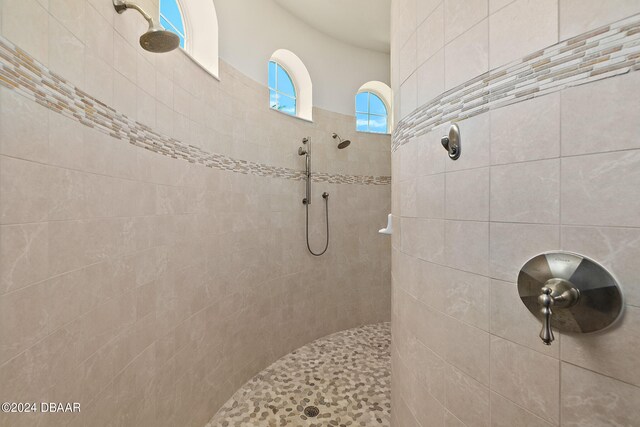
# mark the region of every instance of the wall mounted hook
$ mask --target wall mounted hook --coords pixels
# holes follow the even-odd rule
[[[448,136],[442,136],[441,143],[448,152],[449,156],[452,160],[456,160],[460,157],[461,153],[461,142],[460,129],[456,123],[452,123],[449,132]]]

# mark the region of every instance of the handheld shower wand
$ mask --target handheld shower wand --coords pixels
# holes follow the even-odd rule
[[[311,142],[309,138],[305,137],[301,142],[307,147],[299,147],[298,151],[298,155],[305,156],[306,195],[301,202],[305,205],[306,213],[306,242],[308,250],[313,256],[321,256],[327,251],[329,243],[329,227],[328,204],[329,193],[325,192],[321,195],[325,201],[326,227],[326,243],[324,248],[321,253],[316,253],[311,249],[309,241],[309,206],[311,203]]]

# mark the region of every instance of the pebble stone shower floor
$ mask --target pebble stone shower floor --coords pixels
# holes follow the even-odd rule
[[[391,397],[390,382],[390,344],[391,336],[389,323],[381,323],[342,331],[317,340],[288,354],[255,376],[233,395],[205,427],[243,427],[252,426],[263,427],[292,426],[296,427],[345,426],[390,426]],[[307,417],[304,410],[314,406],[320,411],[316,417]]]

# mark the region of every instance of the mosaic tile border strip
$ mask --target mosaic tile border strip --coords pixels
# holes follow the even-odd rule
[[[158,133],[149,127],[128,117],[76,87],[34,59],[27,53],[4,38],[0,36],[0,85],[18,92],[41,105],[90,127],[116,138],[165,156],[203,165],[212,168],[245,174],[295,180],[305,180],[304,171],[232,158],[223,154],[209,153],[197,147]],[[387,185],[391,182],[391,176],[378,176],[314,173],[312,181],[334,184]]]
[[[570,87],[640,70],[640,13],[612,24],[582,34],[531,54],[523,58],[489,71],[445,92],[417,109],[404,119],[400,121],[393,134],[392,152],[415,137],[425,134],[443,123],[469,118],[497,108],[538,97]]]

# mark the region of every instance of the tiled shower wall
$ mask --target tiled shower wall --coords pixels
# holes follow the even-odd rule
[[[365,185],[361,175],[389,178],[389,137],[354,133],[354,118],[316,109],[313,124],[268,110],[268,90],[222,62],[219,82],[179,52],[156,56],[142,51],[136,43],[146,26],[138,14],[115,15],[110,0],[2,0],[2,36],[25,52],[20,58],[37,65],[28,70],[36,75],[45,68],[103,104],[115,116],[127,115],[138,129],[116,137],[80,115],[62,115],[38,93],[54,93],[44,85],[14,87],[3,73],[0,99],[0,400],[22,402],[81,402],[81,414],[0,414],[0,425],[149,426],[202,426],[239,386],[278,357],[318,337],[353,326],[390,319],[390,240],[377,234],[390,208],[390,185]],[[314,183],[311,245],[317,251],[324,242],[323,190],[329,192],[331,239],[329,251],[320,259],[307,254],[304,236],[303,181],[294,176],[286,179],[267,171],[303,168],[303,159],[295,153],[305,135],[314,142],[314,171],[351,177],[356,184],[338,184],[342,180]],[[203,152],[221,154],[239,161],[235,171],[190,162],[134,145],[139,128]],[[337,151],[331,131],[353,140],[349,149]],[[3,48],[2,66],[15,67]],[[248,170],[244,161],[260,163]],[[85,106],[82,114],[95,111]]]
[[[392,359],[392,390],[394,426],[638,426],[640,417],[640,271],[637,260],[640,256],[640,77],[633,53],[622,59],[609,55],[593,67],[620,65],[615,73],[601,74],[594,68],[540,93],[529,91],[502,104],[492,104],[494,90],[486,96],[488,103],[465,119],[464,111],[474,109],[473,101],[455,108],[463,143],[461,159],[451,162],[439,142],[448,129],[447,112],[423,107],[447,91],[465,96],[475,80],[491,86],[489,77],[509,72],[538,52],[562,41],[592,32],[622,19],[631,25],[621,30],[625,49],[637,49],[640,1],[509,0],[392,0],[392,77],[399,119],[392,156],[393,213],[398,226],[393,236]],[[538,337],[540,326],[520,301],[515,283],[519,269],[531,256],[557,249],[585,254],[606,266],[620,280],[627,304],[622,322],[606,333],[578,336],[556,333],[556,341],[547,348]],[[435,116],[422,123],[419,110]]]

